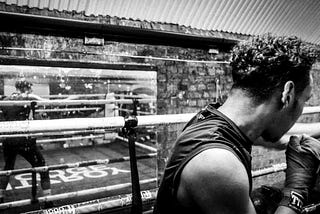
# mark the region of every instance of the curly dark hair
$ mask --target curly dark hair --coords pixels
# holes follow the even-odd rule
[[[22,78],[18,80],[17,80],[15,84],[16,89],[18,89],[23,92],[27,89],[31,89],[32,85],[33,85],[32,83],[28,81],[23,78]]]
[[[240,43],[234,47],[231,56],[231,63],[233,82],[233,88],[239,88],[247,92],[255,101],[260,102],[267,100],[276,90],[282,87],[289,80],[294,81],[296,93],[302,92],[309,83],[310,79],[309,77],[312,66],[319,54],[319,50],[313,45],[307,43],[296,37],[277,36],[273,36],[270,34],[264,34],[264,35],[252,37],[250,40]]]

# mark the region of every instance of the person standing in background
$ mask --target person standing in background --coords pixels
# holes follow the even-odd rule
[[[5,164],[3,170],[10,170],[14,169],[17,154],[20,155],[26,159],[30,163],[32,167],[38,167],[45,166],[45,159],[41,153],[39,148],[36,144],[36,139],[31,137],[16,137],[12,138],[7,138],[3,140],[3,153]],[[3,101],[40,101],[49,100],[41,97],[32,93],[32,83],[28,81],[21,77],[15,84],[16,91],[9,96],[4,98]],[[35,115],[34,108],[33,109],[28,106],[21,106],[1,106],[1,110],[2,110],[5,121],[31,120],[35,119]],[[42,192],[42,196],[47,196],[51,194],[51,187],[49,173],[48,171],[40,172]],[[4,203],[4,194],[9,181],[9,176],[0,176],[0,203]],[[47,208],[53,205],[52,203],[46,201],[45,206]],[[73,95],[63,100],[71,99],[75,99],[79,97]]]

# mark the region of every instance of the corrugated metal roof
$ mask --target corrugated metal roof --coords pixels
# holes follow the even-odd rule
[[[83,12],[87,15],[117,17],[144,21],[176,24],[198,29],[220,31],[233,33],[254,35],[269,32],[279,35],[296,35],[309,42],[320,44],[320,0],[0,0],[0,2],[33,8],[45,9],[63,11],[68,11]]]

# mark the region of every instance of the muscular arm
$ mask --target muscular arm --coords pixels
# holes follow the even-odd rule
[[[235,155],[229,151],[222,149],[210,149],[201,153],[192,159],[185,167],[182,172],[180,185],[178,191],[178,199],[181,204],[187,208],[189,206],[198,207],[202,212],[207,214],[212,213],[237,213],[256,214],[255,210],[249,196],[249,182],[247,173],[243,165]]]
[[[222,149],[210,149],[201,153],[192,159],[185,167],[182,172],[177,195],[179,203],[187,209],[192,209],[196,207],[201,210],[202,213],[209,214],[214,213],[233,214],[257,214],[249,195],[249,182],[247,173],[243,165],[235,155],[229,151]],[[280,205],[274,214],[297,214],[291,209]]]

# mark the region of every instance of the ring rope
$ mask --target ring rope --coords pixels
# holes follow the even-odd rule
[[[86,136],[69,137],[59,138],[52,139],[54,138],[48,139],[40,139],[35,142],[38,144],[47,144],[59,142],[70,141],[81,140],[88,139],[105,138],[105,136],[104,134],[94,135],[90,134],[92,135]],[[29,136],[23,135],[21,136],[23,137],[27,137]],[[0,143],[0,146],[2,146],[2,143]]]
[[[101,129],[95,129],[93,130],[85,130],[67,131],[49,132],[30,133],[26,134],[10,134],[8,135],[4,134],[0,134],[0,139],[2,138],[21,137],[42,137],[55,136],[59,136],[64,135],[64,136],[68,135],[87,134],[104,134],[109,130]],[[1,125],[1,121],[0,123]]]
[[[157,152],[157,149],[153,147],[137,142],[135,142],[135,144],[136,146],[147,150],[151,152]],[[116,138],[120,140],[128,143],[129,141],[128,139],[120,136],[116,136]]]
[[[117,108],[112,109],[115,110],[116,110],[124,112],[130,113],[133,111],[129,109],[119,108],[115,107]],[[137,113],[145,115],[154,115],[154,114],[149,112],[141,111],[138,110]]]
[[[86,136],[70,137],[61,138],[51,139],[41,139],[37,140],[37,144],[42,144],[58,142],[67,141],[81,140],[86,139],[105,138],[104,137],[106,136],[103,134],[99,134],[101,135],[92,135]]]
[[[74,118],[62,119],[40,120],[7,121],[0,122],[0,134],[22,134],[42,132],[53,132],[66,131],[83,130],[104,129],[121,128],[125,125],[125,121],[123,117],[118,116],[116,117],[90,118]],[[141,116],[137,116],[139,122],[139,126],[159,125],[174,124],[184,123],[190,120],[195,114],[193,112],[188,114],[161,115]]]
[[[55,132],[68,131],[83,130],[106,129],[119,128],[123,127],[125,122],[123,117],[116,116],[118,117],[89,118],[74,118],[62,119],[40,120],[9,121],[0,122],[0,135],[8,135],[5,137],[17,137],[9,134],[26,134],[42,132]],[[139,126],[160,125],[166,125],[184,123],[188,122],[195,114],[193,113],[188,113],[186,114],[180,114],[158,115],[141,116],[137,116],[139,122]],[[298,134],[305,133],[314,136],[320,136],[320,123],[297,123],[289,130],[288,135],[293,133]]]
[[[95,135],[91,134],[87,136],[65,137],[63,138],[47,139],[40,139],[35,142],[38,144],[43,144],[59,142],[70,141],[81,140],[88,139],[105,138],[106,136],[105,134],[101,134]],[[151,152],[157,152],[157,149],[153,147],[137,142],[136,141],[136,146],[147,150]],[[128,139],[123,137],[117,136],[115,138],[125,142],[128,142]],[[21,136],[23,137],[27,137],[29,136],[23,135]],[[2,146],[2,143],[0,143],[0,146]]]
[[[110,159],[101,159],[85,161],[71,163],[61,164],[46,166],[30,168],[17,169],[11,170],[0,171],[0,176],[8,176],[27,173],[38,172],[42,172],[52,170],[59,170],[71,168],[85,167],[88,166],[104,164],[109,164],[127,161],[129,161],[130,157],[128,156],[123,156],[125,157]],[[150,153],[146,154],[137,156],[136,155],[137,159],[147,159],[151,158],[156,157],[157,153]]]
[[[132,104],[132,100],[130,99],[120,99],[116,100],[114,99],[110,100],[98,99],[96,100],[56,100],[40,101],[36,101],[38,107],[39,106],[53,106],[51,105],[58,106],[78,105],[100,105],[117,103],[124,104]],[[0,106],[29,106],[32,101],[25,100],[23,101],[0,101]],[[139,99],[139,103],[145,103],[156,102],[156,99]]]
[[[125,195],[121,195],[103,198],[84,202],[68,205],[66,205],[50,209],[33,211],[25,213],[23,214],[35,214],[56,213],[70,213],[74,214],[75,213],[80,214],[98,212],[113,208],[119,208],[128,206],[132,204],[132,194],[123,194]],[[147,190],[141,191],[141,193],[142,199],[144,203],[150,202],[156,199],[157,189],[149,189],[151,190]]]
[[[133,185],[130,183],[121,183],[123,184],[118,184],[110,186],[94,188],[90,189],[81,190],[73,192],[70,192],[53,195],[44,196],[37,198],[39,203],[47,202],[50,201],[63,200],[71,198],[86,196],[94,194],[110,192],[130,187]],[[0,210],[9,209],[11,208],[24,206],[29,205],[32,203],[32,199],[25,199],[21,200],[9,202],[8,202],[0,204]],[[148,179],[140,180],[140,185],[145,184],[149,184],[157,182],[157,178],[150,178],[152,179]]]
[[[84,111],[98,111],[102,109],[103,108],[95,107],[87,107],[89,108],[84,107],[82,108],[65,108],[61,109],[57,108],[51,109],[36,109],[35,112],[40,113],[59,112],[67,112]],[[1,113],[3,113],[1,109],[0,112]]]
[[[66,98],[73,95],[75,96],[82,97],[105,97],[109,94],[59,94],[61,95],[57,94],[59,95],[40,95],[40,97],[47,98]],[[137,99],[146,98],[151,98],[155,96],[145,95],[133,95],[117,94],[112,95],[115,97],[128,98],[139,98]]]
[[[57,109],[59,108],[51,109],[36,109],[36,112],[42,113],[45,112],[65,112],[82,111],[98,111],[102,108],[96,107],[85,107],[81,108],[69,108]]]
[[[104,198],[88,201],[83,202],[75,204],[66,205],[49,209],[32,211],[23,214],[36,214],[59,213],[83,214],[87,213],[98,212],[114,208],[119,208],[131,205],[132,203],[132,194],[126,194],[122,195]],[[151,202],[155,200],[157,195],[157,189],[152,189],[148,190],[141,191],[142,200],[144,203]],[[311,204],[304,207],[302,213],[308,213],[313,212],[320,207],[320,202],[315,204]],[[152,209],[151,211],[150,213],[152,213]]]
[[[253,171],[252,172],[252,178],[260,177],[265,175],[272,174],[278,172],[280,172],[286,170],[287,165],[285,164],[287,163],[279,163],[281,164],[276,164],[268,167],[266,168],[261,169]]]
[[[308,107],[304,107],[303,110],[302,114],[309,114],[320,113],[320,106],[306,106]]]

